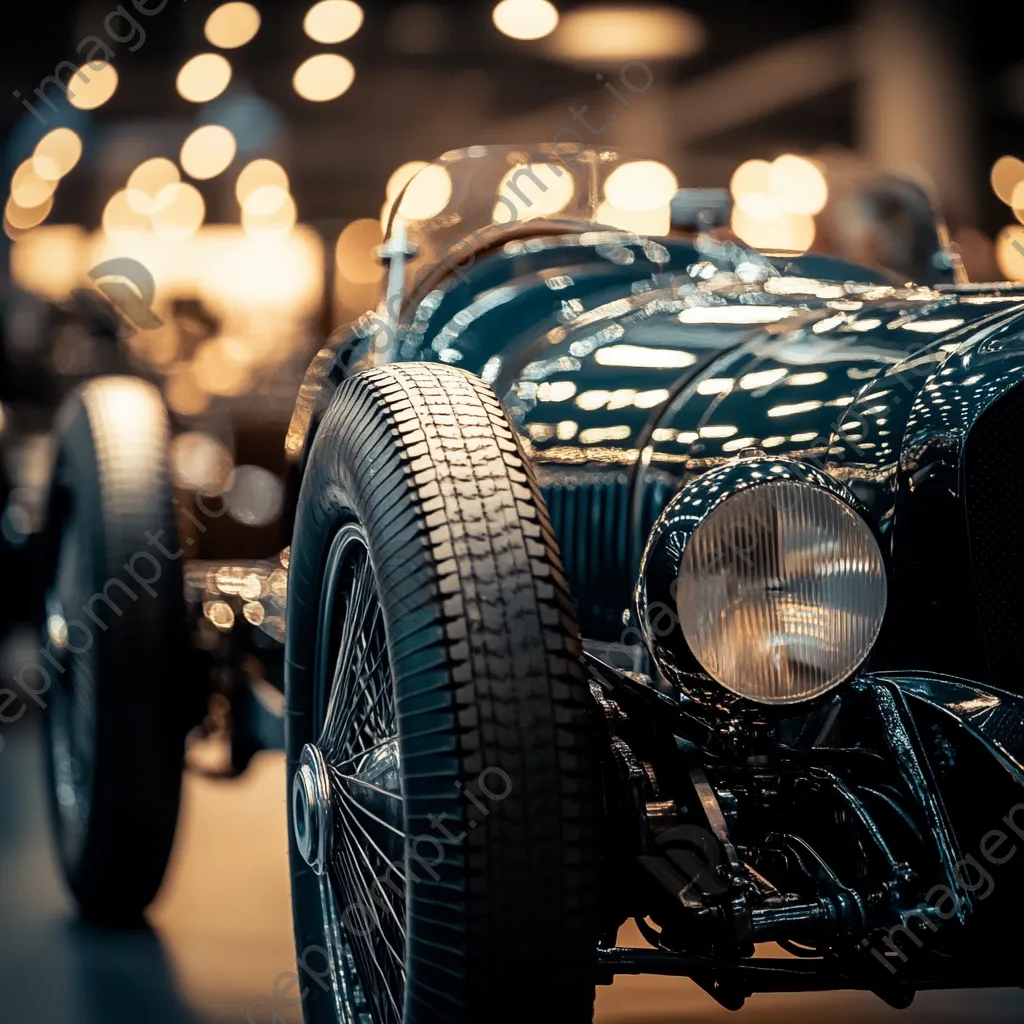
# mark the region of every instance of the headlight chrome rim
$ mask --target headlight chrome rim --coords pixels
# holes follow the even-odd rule
[[[670,677],[674,677],[698,704],[716,703],[728,694],[762,709],[808,704],[832,693],[858,671],[875,648],[884,620],[888,594],[886,561],[871,525],[853,494],[835,478],[816,467],[790,458],[762,458],[736,460],[702,475],[675,495],[652,530],[644,552],[636,594],[637,617],[647,646],[658,665]],[[675,599],[685,586],[679,577],[687,554],[702,527],[725,507],[738,511],[733,499],[756,492],[763,498],[774,483],[796,485],[815,495],[814,502],[823,502],[849,531],[831,540],[841,556],[843,542],[855,536],[869,565],[859,567],[860,574],[869,573],[874,588],[870,604],[855,605],[850,614],[865,616],[844,664],[820,685],[794,690],[767,693],[711,666],[691,641],[693,627],[685,629],[686,615]],[[808,633],[800,639],[823,648],[839,644],[832,633]],[[665,608],[671,608],[675,629],[657,628],[665,619]],[[827,619],[825,611],[810,604],[804,610]],[[833,574],[841,589],[848,582],[847,578]],[[845,611],[841,605],[833,608],[833,619]],[[821,670],[812,658],[808,669]],[[701,685],[700,676],[710,677]],[[761,647],[772,650],[770,642]]]

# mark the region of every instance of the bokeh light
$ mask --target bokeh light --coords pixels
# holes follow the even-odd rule
[[[20,241],[28,235],[30,231],[17,228],[11,224],[5,213],[3,220],[3,227],[4,233],[11,241]],[[21,247],[16,247],[14,251],[18,251]]]
[[[289,197],[288,191],[277,184],[266,184],[254,189],[248,193],[242,206],[253,217],[266,217],[271,215],[282,207]]]
[[[202,196],[196,187],[188,183],[177,182],[165,186],[157,195],[152,205],[150,215],[154,231],[158,237],[169,240],[182,240],[194,234],[202,224],[205,214],[205,204]]]
[[[33,154],[32,163],[35,173],[44,180],[57,181],[69,173],[77,163],[81,156],[83,148],[82,141],[76,132],[66,127],[59,127],[49,132],[37,143]]]
[[[283,167],[275,161],[265,158],[259,158],[246,165],[239,174],[235,188],[235,194],[240,206],[244,209],[251,194],[261,188],[268,186],[276,186],[287,194],[290,186],[288,176]]]
[[[241,465],[232,471],[227,486],[227,504],[229,515],[238,522],[256,528],[268,525],[279,517],[283,506],[284,491],[281,479],[269,470],[258,465]]]
[[[667,207],[678,188],[678,182],[674,173],[663,163],[651,160],[627,162],[616,168],[609,176],[604,186],[605,196],[610,206],[623,211],[647,211]]]
[[[757,249],[792,252],[803,252],[810,248],[815,238],[815,224],[812,215],[782,211],[774,216],[756,216],[740,206],[735,206],[732,215],[732,231],[746,244]]]
[[[428,165],[426,161],[414,160],[402,164],[389,177],[385,190],[386,199],[381,209],[380,224],[382,231],[386,231],[394,204],[402,190],[417,173]]]
[[[380,280],[384,272],[383,268],[374,251],[382,242],[383,238],[380,224],[375,219],[363,218],[351,222],[340,233],[336,247],[336,266],[339,273],[348,281],[359,284],[370,284]]]
[[[53,196],[49,195],[42,203],[32,207],[23,207],[17,204],[13,197],[9,198],[5,207],[4,214],[5,221],[18,231],[26,231],[39,225],[47,218],[53,207]]]
[[[198,384],[190,364],[181,364],[169,372],[165,380],[164,391],[168,404],[173,411],[184,416],[193,416],[201,414],[210,404],[210,393]]]
[[[262,20],[258,11],[252,4],[242,2],[229,2],[215,9],[209,16],[205,25],[205,36],[211,44],[223,49],[233,49],[244,45],[251,41],[259,29]]]
[[[1020,225],[1010,225],[1000,232],[996,240],[996,258],[1000,271],[1007,280],[1024,281],[1024,228]]]
[[[113,96],[118,84],[118,75],[112,63],[107,62],[99,69],[95,69],[89,64],[84,64],[68,83],[68,98],[71,105],[80,110],[93,110],[103,105]]]
[[[529,41],[539,39],[552,34],[559,22],[559,12],[548,0],[503,0],[493,8],[492,17],[494,24],[502,34],[514,39]]]
[[[784,154],[774,160],[770,167],[769,175],[770,193],[788,213],[813,215],[821,211],[827,203],[828,189],[823,173],[809,159],[793,154]]]
[[[748,160],[739,165],[731,177],[730,188],[735,207],[743,215],[733,219],[742,225],[751,237],[762,238],[767,231],[786,239],[803,239],[808,229],[805,218],[821,211],[828,201],[828,185],[820,169],[809,159],[793,154],[785,154],[770,162],[760,159]],[[762,246],[744,237],[745,241],[757,248]],[[777,247],[789,249],[787,244]],[[795,246],[800,251],[804,246]]]
[[[180,174],[176,165],[169,158],[157,157],[145,161],[136,168],[129,177],[126,188],[127,203],[136,214],[148,215],[152,212],[156,198],[166,187],[180,181]]]
[[[8,235],[17,234],[20,243],[10,248],[10,280],[21,287],[61,302],[76,287],[80,286],[83,264],[81,257],[86,235],[80,226],[69,224],[51,224],[21,232],[9,225],[4,218]],[[95,266],[97,261],[91,260],[84,266]]]
[[[148,217],[143,213],[136,210],[129,200],[128,190],[122,190],[115,193],[106,204],[102,217],[102,229],[109,238],[121,238],[141,235],[148,230],[150,223]]]
[[[730,182],[730,190],[735,203],[754,216],[767,214],[764,204],[771,191],[771,165],[768,161],[760,159],[750,159],[739,165],[732,175]],[[773,211],[776,204],[771,203]]]
[[[258,205],[255,211],[252,207],[251,199],[258,194],[254,192],[250,197],[250,202],[243,206],[241,221],[246,233],[251,236],[278,236],[288,234],[297,222],[297,212],[294,200],[289,194],[284,193],[282,201],[272,206],[269,212],[264,212],[265,207]],[[264,189],[273,189],[273,186],[266,186],[258,193],[264,193]]]
[[[171,450],[171,462],[175,486],[195,491],[203,487],[222,489],[234,467],[232,454],[228,447],[212,435],[199,431],[187,431],[175,437]]]
[[[304,30],[309,37],[318,42],[328,44],[340,43],[354,36],[363,24],[363,12],[360,6],[352,0],[322,0],[310,8],[304,19],[303,26]]]
[[[410,220],[424,220],[435,216],[444,210],[451,198],[453,190],[453,184],[449,173],[446,168],[436,164],[429,164],[419,171],[412,179],[402,195],[398,211],[401,216]]]
[[[297,69],[293,77],[293,87],[302,98],[312,102],[326,102],[337,98],[345,93],[351,86],[355,77],[355,68],[348,59],[338,54],[322,53],[313,56],[304,61]]]
[[[234,337],[224,336],[204,342],[197,351],[193,361],[192,370],[195,381],[199,387],[210,394],[228,397],[243,393],[250,386],[253,366],[253,360],[244,342]]]
[[[184,171],[194,178],[200,180],[209,179],[223,172],[234,159],[237,148],[235,139],[230,130],[220,125],[212,124],[199,127],[187,137],[180,150],[180,162]]]
[[[495,223],[501,225],[509,223],[512,207],[517,211],[516,221],[523,221],[538,217],[553,216],[564,210],[572,200],[575,189],[573,177],[566,168],[547,163],[518,164],[512,167],[499,186],[492,217]]]
[[[1012,204],[1014,200],[1014,192],[1019,184],[1024,182],[1024,162],[1016,157],[1007,155],[999,158],[992,167],[990,177],[992,187],[996,194],[1004,203]]]
[[[666,204],[656,209],[640,210],[625,210],[614,206],[608,202],[603,202],[596,211],[596,219],[599,224],[625,231],[648,236],[663,236],[669,233],[671,221],[670,207]]]
[[[1015,216],[1024,224],[1024,180],[1016,184],[1011,197],[1011,203]]]
[[[15,171],[11,183],[11,198],[16,206],[26,209],[37,207],[48,200],[52,195],[56,186],[56,182],[42,177],[36,172],[33,159],[29,159],[22,162]]]
[[[387,199],[394,199],[415,175],[428,165],[426,161],[414,160],[402,164],[391,174],[386,185],[385,194]]]
[[[576,8],[566,12],[546,48],[553,54],[568,61],[599,65],[611,60],[628,61],[680,59],[701,51],[706,39],[706,32],[701,21],[690,12],[662,6],[622,6]],[[645,76],[638,68],[634,79],[638,87]]]
[[[232,76],[232,70],[229,62],[223,55],[216,53],[204,53],[195,56],[185,63],[178,73],[175,85],[180,96],[190,102],[197,103],[207,102],[217,97],[227,88]]]

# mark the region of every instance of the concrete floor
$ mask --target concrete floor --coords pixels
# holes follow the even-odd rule
[[[245,1024],[300,1024],[299,1012],[274,998],[274,978],[294,968],[286,864],[283,764],[280,755],[262,755],[244,779],[224,784],[194,777],[187,778],[181,828],[170,877],[150,917],[152,929],[131,933],[105,933],[77,924],[57,874],[44,816],[40,749],[34,725],[26,721],[5,729],[6,746],[0,754],[0,1021],[4,1024]],[[873,997],[850,994],[754,997],[736,1019],[740,1024],[794,1024],[797,1020],[860,1024],[863,1020],[1019,1022],[1024,1018],[1024,993],[1019,991],[935,993],[920,997],[909,1011],[893,1012]],[[707,1024],[730,1016],[691,983],[674,979],[625,978],[599,993],[596,1020],[601,1024]]]

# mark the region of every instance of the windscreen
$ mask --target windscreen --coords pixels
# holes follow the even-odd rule
[[[535,146],[475,146],[447,153],[419,170],[392,203],[388,215],[387,237],[403,236],[412,254],[407,262],[407,285],[426,282],[471,261],[477,253],[493,244],[518,237],[578,231],[599,226],[628,230],[650,235],[666,235],[670,227],[670,202],[679,185],[674,173],[662,162],[629,158],[615,151],[563,145],[539,144]]]
[[[690,227],[672,228],[671,202],[680,185],[671,169],[659,161],[628,156],[613,150],[544,143],[524,146],[476,146],[449,152],[421,168],[386,205],[387,236],[407,250],[405,294],[421,296],[449,273],[469,266],[485,249],[514,239],[598,229],[616,229],[647,236],[691,233]],[[953,280],[956,267],[942,222],[926,191],[917,184],[834,159],[815,160],[789,155],[773,161],[749,160],[733,175],[731,224],[714,233],[762,253],[820,253],[884,272],[896,282],[936,283]]]

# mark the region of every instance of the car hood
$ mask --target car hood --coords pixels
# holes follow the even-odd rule
[[[947,357],[986,323],[999,322],[1021,308],[1021,295],[912,289],[777,278],[757,283],[734,282],[714,288],[676,285],[610,301],[578,316],[570,325],[550,330],[515,362],[508,360],[496,384],[535,462],[541,467],[598,465],[642,468],[645,473],[666,473],[678,483],[751,447],[780,455],[825,457],[837,433],[867,450],[895,456],[916,394]],[[871,382],[896,374],[900,381],[883,392]],[[871,408],[857,403],[860,395],[873,395]]]

